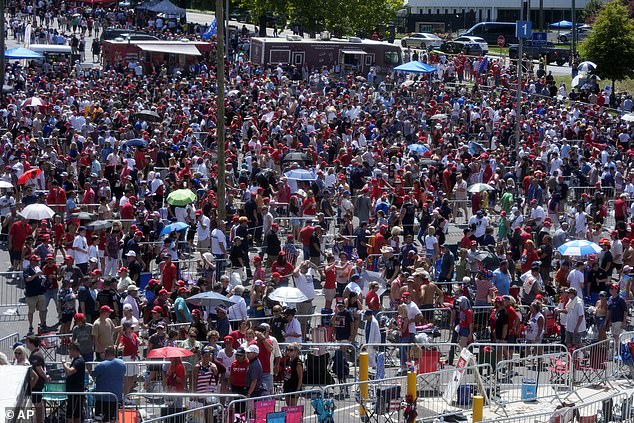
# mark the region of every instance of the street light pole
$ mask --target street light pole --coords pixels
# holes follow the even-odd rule
[[[577,36],[576,23],[576,2],[575,0],[571,0],[572,4],[571,5],[571,10],[572,32],[572,36],[571,49],[572,59],[574,62],[574,60],[576,53]]]
[[[521,127],[520,120],[522,96],[522,90],[523,44],[523,38],[518,37],[518,47],[517,78],[516,101],[515,143],[515,151],[517,152],[519,148]],[[520,21],[523,21],[525,16],[524,11],[527,4],[527,0],[522,0],[520,4]]]
[[[6,64],[5,55],[5,0],[0,0],[0,63],[0,97],[4,98],[5,69],[5,62]]]
[[[225,161],[225,83],[224,78],[225,74],[224,67],[224,31],[223,0],[216,0],[216,13],[217,35],[216,58],[217,62],[216,66],[217,96],[216,130],[217,150],[217,166],[218,170],[217,203],[218,218],[222,220],[226,219],[226,192]]]

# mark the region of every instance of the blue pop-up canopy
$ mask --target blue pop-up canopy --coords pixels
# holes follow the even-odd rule
[[[29,49],[21,47],[16,47],[18,48],[13,48],[5,51],[5,59],[38,59],[43,58],[43,55]]]
[[[437,69],[434,67],[419,61],[411,61],[413,62],[406,63],[398,66],[393,69],[399,71],[412,73],[416,73],[427,74],[436,72]]]

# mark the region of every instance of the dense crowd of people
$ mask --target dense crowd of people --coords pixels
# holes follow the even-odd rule
[[[589,339],[617,338],[626,325],[632,293],[631,274],[634,264],[633,231],[632,126],[606,107],[630,111],[633,103],[627,94],[582,89],[580,95],[542,94],[547,76],[536,72],[523,81],[521,116],[515,116],[514,64],[469,62],[468,84],[449,84],[443,74],[420,79],[398,74],[361,79],[326,68],[297,70],[279,65],[257,66],[243,61],[226,63],[226,172],[219,175],[217,162],[215,66],[206,62],[186,77],[158,70],[144,73],[105,71],[79,77],[51,70],[43,74],[16,65],[8,68],[8,76],[24,84],[4,98],[0,111],[2,176],[0,211],[3,238],[11,258],[10,269],[24,285],[30,334],[56,332],[70,336],[71,363],[63,367],[68,375],[83,374],[83,363],[102,361],[92,372],[100,388],[111,389],[120,376],[119,401],[136,383],[133,363],[157,348],[178,345],[195,353],[164,368],[151,366],[145,389],[159,378],[169,391],[232,392],[253,397],[273,393],[276,379],[287,393],[299,391],[305,382],[299,345],[316,340],[313,313],[324,313],[325,340],[358,345],[381,341],[386,326],[396,342],[413,342],[420,325],[437,323],[434,308],[451,309],[450,338],[464,347],[478,338],[513,343],[520,339],[539,344],[551,334],[573,349]],[[224,295],[233,305],[205,308],[187,303],[189,297],[209,290]],[[308,300],[293,305],[269,299],[270,292],[284,286],[296,286]],[[588,240],[600,246],[596,253],[572,257],[558,250],[570,240]],[[44,203],[56,213],[51,219],[31,220],[20,214],[24,206]],[[464,56],[438,58],[453,76]],[[28,337],[27,348],[37,352],[40,338]],[[401,371],[407,371],[408,350],[401,349]],[[86,31],[98,31],[101,26],[87,17]],[[42,99],[43,106],[22,106],[31,97]],[[16,347],[14,360],[23,365],[24,348]],[[226,198],[218,198],[219,179],[227,186]],[[225,203],[227,218],[218,216],[219,202]],[[379,312],[394,318],[387,324],[377,319]],[[188,201],[173,200],[182,193],[192,195]],[[515,139],[516,119],[520,119],[520,139]],[[38,392],[44,374],[31,385]],[[292,406],[297,396],[287,395],[286,400]]]

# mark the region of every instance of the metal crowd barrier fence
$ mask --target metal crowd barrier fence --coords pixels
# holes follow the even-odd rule
[[[23,293],[24,286],[23,275],[22,271],[16,271],[12,272],[0,272],[0,322],[21,321],[26,320],[28,309]]]
[[[504,359],[510,360],[515,357],[520,358],[542,355],[569,355],[568,349],[565,345],[556,343],[542,344],[512,343],[494,343],[476,342],[467,346],[467,349],[475,355],[476,362],[480,364],[486,363],[491,364],[494,369],[496,369],[498,362]]]
[[[356,421],[368,421],[367,414],[371,415],[382,416],[388,415],[392,421],[402,421],[400,417],[407,391],[407,376],[370,380],[366,382],[353,382],[326,386],[323,390],[323,399],[334,399],[336,403],[331,422],[336,423],[346,423],[352,419]],[[361,389],[366,384],[368,392],[368,399],[361,399]],[[363,416],[362,408],[366,410],[366,416]]]
[[[495,393],[493,400],[502,407],[512,403],[555,397],[562,401],[558,393],[563,392],[568,393],[571,389],[572,373],[571,369],[572,361],[569,352],[564,350],[557,352],[550,352],[499,360],[495,364]],[[536,345],[536,353],[540,347]]]
[[[424,421],[428,421],[455,414],[472,409],[472,395],[481,395],[489,399],[494,391],[493,368],[488,364],[479,364],[465,367],[453,398],[446,399],[445,394],[451,383],[455,381],[456,369],[447,369],[424,373],[417,375],[417,407],[418,417]]]
[[[617,342],[615,357],[619,362],[620,368],[620,373],[634,380],[634,358],[628,344],[634,339],[634,331],[624,331],[619,336]]]
[[[333,361],[335,354],[337,350],[342,350],[346,361],[353,364],[349,367],[349,371],[352,372],[351,377],[357,380],[359,375],[358,358],[359,351],[352,343],[336,342],[328,342],[324,343],[300,343],[300,354],[304,355],[304,366],[307,372],[313,375],[322,375],[328,372],[329,367]],[[279,346],[282,351],[290,344],[288,343],[279,343]],[[303,385],[321,385],[321,383],[309,383],[305,380]],[[333,367],[333,373],[337,372]]]
[[[199,422],[221,422],[224,417],[224,409],[223,404],[229,401],[245,398],[241,395],[222,393],[198,393],[194,392],[180,393],[173,393],[169,392],[155,393],[144,392],[140,393],[127,393],[124,402],[125,406],[120,423],[132,423],[154,421],[172,422],[176,421]]]
[[[104,403],[115,403],[114,411],[118,409],[119,402],[115,394],[108,392],[69,392],[65,390],[66,386],[64,381],[57,383],[47,383],[42,392],[34,392],[31,394],[41,395],[44,406],[45,421],[57,422],[58,421],[67,421],[67,416],[71,415],[75,418],[82,421],[93,421],[103,415],[106,410]],[[110,420],[118,421],[118,416],[115,414]]]
[[[10,361],[13,356],[13,347],[18,341],[19,343],[20,337],[17,332],[6,336],[0,339],[0,352],[4,353]]]
[[[445,342],[431,342],[429,343],[373,343],[363,344],[360,348],[359,352],[367,352],[370,356],[370,365],[377,368],[377,374],[382,363],[386,375],[390,376],[392,371],[401,367],[401,356],[404,358],[408,368],[413,368],[416,372],[423,373],[443,369],[446,363],[453,364],[455,355],[460,353],[461,349],[460,344]],[[379,354],[383,354],[383,359],[379,359]]]
[[[593,386],[599,386],[610,382],[618,372],[618,364],[615,360],[616,351],[615,342],[611,339],[606,339],[595,343],[575,349],[571,354],[572,366],[572,372],[571,381],[574,387]]]
[[[561,405],[552,410],[538,413],[517,414],[512,416],[500,417],[496,417],[482,421],[481,423],[571,423],[578,422],[582,423],[615,422],[627,422],[631,421],[633,416],[632,399],[631,392],[622,392],[609,397],[575,405],[571,404]]]
[[[322,421],[312,411],[311,400],[323,400],[323,393],[321,389],[311,389],[293,393],[286,393],[271,395],[265,397],[255,398],[247,398],[234,400],[229,403],[225,410],[225,419],[223,423],[233,423],[236,419],[236,415],[245,422],[253,421],[260,422],[272,421],[269,419],[273,413],[287,412],[282,414],[290,418],[284,420],[280,419],[275,421],[296,421],[306,423],[316,423]],[[296,403],[293,405],[284,405],[284,401],[288,404],[291,400]],[[293,415],[293,420],[288,416]]]

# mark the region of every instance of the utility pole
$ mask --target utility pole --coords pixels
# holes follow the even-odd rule
[[[539,27],[540,31],[544,31],[545,30],[544,21],[544,7],[543,9],[544,4],[544,0],[539,0]]]
[[[224,62],[225,58],[224,53],[224,31],[223,0],[216,0],[216,13],[217,35],[216,58],[217,103],[216,126],[218,178],[217,195],[218,217],[221,220],[226,219],[226,195],[225,158],[225,79]]]
[[[518,53],[517,78],[516,101],[516,113],[515,120],[516,118],[515,137],[515,151],[517,152],[519,148],[521,128],[520,120],[522,97],[522,88],[523,54],[523,38],[518,37]],[[527,0],[521,0],[520,7],[520,21],[524,21],[525,13],[525,7],[528,5]]]
[[[225,19],[226,19],[225,24],[226,22],[225,30],[224,35],[225,33],[225,40],[224,38],[225,44],[225,54],[228,59],[229,55],[229,39],[230,41],[229,32],[229,11],[230,9],[229,0],[226,0],[225,7],[226,14]]]
[[[576,55],[577,39],[576,16],[576,2],[575,0],[571,0],[572,4],[571,5],[571,11],[572,33],[571,52],[572,58],[573,62]]]

